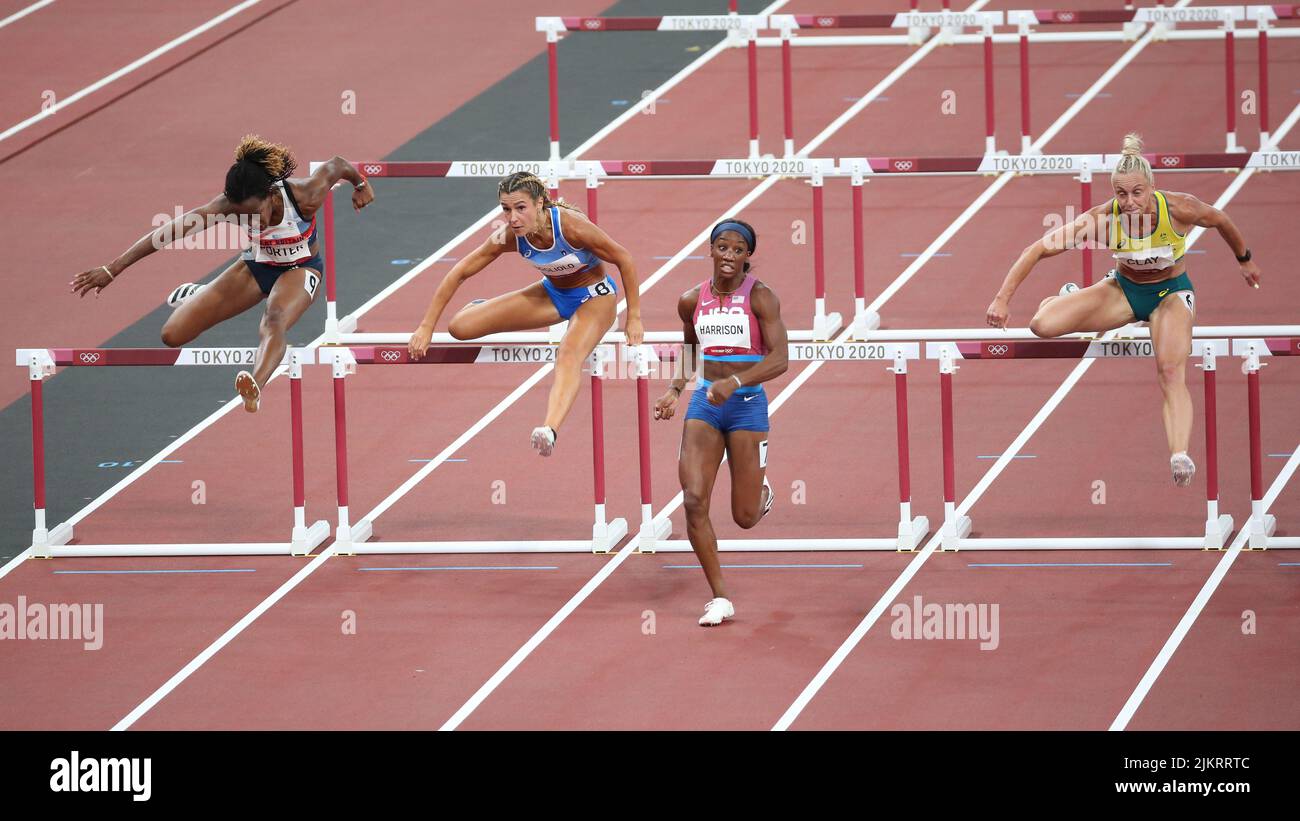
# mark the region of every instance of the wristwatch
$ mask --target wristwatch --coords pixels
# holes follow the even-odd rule
[[[360,190],[366,187],[368,183],[368,179],[367,181],[364,177],[360,184],[354,185],[354,190]]]
[[[1243,263],[1251,261],[1252,257],[1251,251],[1248,247],[1245,254],[1241,256],[1237,256],[1236,259],[1239,263]]]

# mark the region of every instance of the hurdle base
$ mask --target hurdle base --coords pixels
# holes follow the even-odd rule
[[[625,518],[617,518],[608,523],[597,523],[593,525],[593,534],[590,546],[593,553],[600,554],[608,554],[617,546],[628,533],[628,525]]]
[[[813,342],[825,342],[830,341],[836,332],[842,327],[843,321],[841,314],[837,312],[833,312],[815,317],[813,330]]]
[[[74,537],[74,530],[73,525],[67,522],[63,522],[50,530],[42,529],[33,529],[31,548],[33,558],[52,558],[51,548],[67,544]]]
[[[544,541],[540,540],[462,541],[428,542],[391,542],[353,543],[344,555],[427,554],[477,554],[500,553],[592,553],[592,541],[587,539]]]
[[[965,538],[957,540],[957,549],[962,550],[988,550],[1003,551],[1026,550],[1123,550],[1138,549],[1142,550],[1157,549],[1204,549],[1205,537],[1062,537],[1058,538],[1046,537],[1014,538],[991,537]]]
[[[293,544],[286,542],[272,543],[204,543],[174,544],[110,544],[49,547],[49,555],[38,558],[142,557],[199,556],[291,555]]]
[[[916,516],[910,522],[904,521],[900,522],[896,544],[896,551],[901,552],[915,552],[929,532],[929,524],[928,517],[922,516]]]
[[[907,31],[908,44],[916,46],[922,45],[930,36],[931,28],[923,26],[910,26]]]
[[[1137,40],[1143,33],[1145,29],[1145,24],[1140,22],[1127,22],[1123,24],[1123,39],[1127,42],[1132,42]]]
[[[881,319],[880,314],[874,311],[862,311],[855,316],[852,326],[851,340],[857,342],[866,340],[870,331],[880,329]]]
[[[666,519],[653,519],[643,522],[637,537],[637,544],[635,552],[650,554],[657,552],[670,534],[672,529],[671,520]]]
[[[348,526],[341,525],[336,528],[335,535],[335,540],[333,548],[336,555],[355,555],[359,552],[357,546],[368,541],[373,535],[373,522],[368,519],[363,519],[352,525]]]
[[[291,551],[292,555],[301,557],[309,554],[329,537],[331,528],[329,522],[325,520],[318,520],[309,527],[295,526],[292,533]]]
[[[1214,519],[1207,520],[1204,544],[1204,550],[1223,550],[1227,548],[1228,542],[1233,530],[1234,521],[1231,515],[1223,514]]]
[[[1252,518],[1249,523],[1250,533],[1247,545],[1242,549],[1249,550],[1267,550],[1270,546],[1270,542],[1276,530],[1276,517],[1270,514],[1264,514],[1262,522],[1257,518]]]
[[[972,529],[972,523],[969,516],[962,515],[945,521],[941,533],[939,552],[955,552],[964,548],[964,544]]]
[[[899,541],[895,538],[853,538],[829,539],[723,539],[718,541],[718,550],[726,552],[806,552],[829,551],[883,551],[894,552],[898,551]],[[689,540],[675,539],[659,541],[654,552],[693,552]]]

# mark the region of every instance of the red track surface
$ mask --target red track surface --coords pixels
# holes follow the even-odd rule
[[[332,558],[139,721],[135,727],[438,727],[610,558],[542,555]],[[862,564],[862,568],[732,569],[727,577],[740,612],[734,624],[706,632],[693,624],[708,591],[688,554],[631,555],[463,724],[475,728],[770,728],[913,557],[838,552],[834,554],[726,554],[725,564]],[[1108,727],[1222,555],[1188,552],[1053,553],[933,555],[898,599],[1000,604],[1001,646],[983,653],[974,642],[892,640],[887,610],[793,725],[798,728]],[[0,706],[0,726],[110,727],[299,567],[299,559],[29,561],[0,583],[3,599],[106,602],[106,646],[93,654],[56,642],[0,646],[13,695]],[[1169,484],[1151,362],[1095,362],[1021,453],[971,510],[976,535],[1194,535],[1203,516],[1203,484],[1179,492]],[[889,535],[896,523],[892,377],[877,363],[824,365],[774,416],[770,478],[781,494],[774,515],[749,535],[771,537]],[[582,392],[555,457],[540,465],[525,443],[544,408],[549,376],[508,410],[377,521],[376,539],[585,537],[590,515],[589,397]],[[1300,727],[1287,685],[1295,680],[1296,569],[1276,566],[1288,553],[1242,554],[1135,716],[1132,727]],[[228,415],[128,489],[77,527],[80,541],[281,538],[288,518],[285,390],[278,380],[257,417]],[[363,515],[491,408],[534,369],[365,369],[348,380],[353,518]],[[1015,179],[881,309],[887,328],[977,326],[1005,267],[1063,203],[1077,203],[1077,184],[1061,178]],[[1152,99],[1180,99],[1165,117],[1140,122],[1149,145],[1208,151],[1222,148],[1219,52],[1185,43],[1151,46],[1047,146],[1053,152],[1114,150],[1135,108]],[[815,152],[821,156],[972,153],[980,147],[983,119],[977,49],[939,48]],[[1203,324],[1293,323],[1300,287],[1286,276],[1287,207],[1296,204],[1294,179],[1277,173],[1253,177],[1228,207],[1264,268],[1265,290],[1244,289],[1222,241],[1205,235],[1189,258]],[[593,158],[735,156],[744,138],[743,54],[727,53],[674,89],[655,115],[636,118],[589,152]],[[1078,362],[966,362],[956,377],[959,500],[1003,452]],[[754,186],[751,182],[618,183],[602,189],[600,222],[638,257],[644,279]],[[867,188],[868,292],[880,293],[993,179],[876,180]],[[909,54],[906,48],[796,51],[796,144],[802,145]],[[787,241],[792,219],[810,220],[808,187],[785,180],[743,211],[763,235],[754,273],[778,290],[789,327],[807,327],[812,313],[810,248]],[[1125,50],[1125,45],[1035,45],[1034,130],[1041,132]],[[405,85],[392,91],[409,120],[372,115],[296,141],[302,155],[378,156],[454,106],[446,99],[412,102]],[[935,362],[912,365],[913,505],[936,526],[942,515]],[[639,521],[633,384],[610,379],[605,394],[610,513]],[[1221,360],[1219,415],[1222,508],[1243,523],[1248,495],[1243,376],[1232,358]],[[324,516],[334,496],[329,387],[320,370],[307,377],[309,516]],[[834,182],[826,190],[830,309],[852,313],[849,188]],[[155,267],[156,288],[139,282],[68,317],[95,341],[154,305],[157,294],[177,276]],[[1285,359],[1264,370],[1264,453],[1291,452],[1300,433],[1286,412],[1300,376]],[[132,180],[111,154],[97,163],[101,178],[74,194],[149,216],[159,183]],[[363,317],[362,330],[409,330],[447,264],[439,264]],[[642,299],[647,328],[675,328],[674,297],[708,275],[698,259],[677,267]],[[93,128],[75,127],[10,163],[10,172],[35,176],[90,149]],[[1016,297],[1012,324],[1023,325],[1039,300],[1079,274],[1077,256],[1044,264]],[[655,511],[676,495],[677,420],[653,428]],[[52,568],[255,567],[256,574],[186,576],[51,576]],[[270,493],[229,469],[232,448],[257,448],[267,464],[285,464],[285,491]],[[778,52],[762,53],[765,150],[780,145]],[[456,304],[530,281],[524,266],[508,260],[468,283]],[[212,113],[226,110],[207,55],[160,82],[201,86]],[[1161,177],[1159,184],[1213,201],[1234,178],[1202,174]],[[972,562],[1172,562],[1172,567],[970,568]],[[193,156],[224,157],[228,118],[215,113]],[[555,570],[360,571],[365,566],[555,566]],[[299,123],[338,103],[327,63],[316,109],[276,113]],[[999,97],[999,144],[1017,143],[1015,95]],[[700,127],[717,118],[719,89],[737,94],[736,129]],[[1274,43],[1275,77],[1295,76],[1300,43]],[[1296,533],[1300,496],[1292,482],[1271,510]],[[201,196],[211,175],[177,164],[173,188]],[[997,84],[1004,93],[1017,88],[1013,47],[999,47]],[[95,227],[76,239],[84,257],[121,242]],[[725,470],[713,520],[723,538],[743,535],[727,521]],[[797,1],[781,11],[841,11],[862,3]],[[187,503],[192,478],[209,481],[203,516]],[[1188,370],[1199,419],[1192,454],[1202,464],[1199,373]],[[482,58],[467,75],[484,85],[500,65]],[[940,115],[941,90],[958,91],[958,117]],[[42,305],[62,297],[60,281],[32,291]],[[1278,85],[1274,128],[1295,103]],[[158,150],[179,140],[167,130],[141,138]],[[130,96],[95,118],[130,118]],[[799,363],[768,389],[774,399],[806,364]],[[1244,609],[1257,612],[1258,634],[1242,635]],[[363,63],[346,71],[374,70],[376,83],[397,68]],[[492,504],[494,481],[506,480],[507,505]],[[541,43],[519,32],[521,62]],[[1094,480],[1106,482],[1107,504],[1092,504]],[[356,613],[357,635],[339,629],[346,610]],[[1242,118],[1238,140],[1252,146],[1251,118]],[[781,491],[803,481],[807,505]],[[466,202],[466,223],[492,205]],[[1265,460],[1270,484],[1285,460]],[[329,5],[301,0],[295,16]],[[342,21],[322,35],[346,39]],[[421,50],[383,52],[419,61]]]

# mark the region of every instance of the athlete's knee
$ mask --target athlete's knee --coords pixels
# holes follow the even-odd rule
[[[286,331],[288,326],[288,317],[284,309],[278,306],[268,305],[263,316],[261,323],[262,327],[266,332],[275,333],[282,333]]]
[[[707,519],[709,512],[709,497],[696,488],[683,488],[683,505],[688,519],[703,517]]]
[[[1052,338],[1059,335],[1058,325],[1043,317],[1041,311],[1030,320],[1029,327],[1031,333],[1041,338]]]
[[[182,346],[193,337],[188,337],[176,328],[169,325],[164,325],[161,334],[161,341],[165,346],[173,348]]]
[[[560,349],[556,355],[556,366],[557,370],[572,370],[579,369],[586,357],[579,351],[574,348]]]
[[[450,322],[448,330],[451,336],[458,340],[466,340],[475,338],[478,334],[473,322],[465,318],[463,312],[454,315]]]
[[[1165,387],[1184,384],[1185,380],[1185,361],[1157,361],[1157,368],[1158,379],[1161,386]]]
[[[739,507],[733,506],[733,519],[737,525],[743,529],[750,529],[757,525],[762,517],[762,512],[757,506],[751,505],[744,505]]]

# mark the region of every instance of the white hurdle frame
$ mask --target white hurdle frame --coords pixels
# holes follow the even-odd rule
[[[1243,359],[1243,369],[1247,375],[1251,481],[1251,514],[1247,525],[1249,534],[1247,548],[1252,550],[1275,549],[1300,549],[1300,537],[1278,537],[1274,535],[1276,528],[1276,516],[1265,513],[1264,496],[1260,384],[1260,370],[1266,363],[1261,361],[1261,357],[1287,356],[1300,356],[1300,329],[1293,329],[1292,335],[1270,338],[1263,337],[1233,340],[1232,353]]]
[[[17,349],[17,365],[28,369],[32,408],[34,495],[35,522],[31,546],[32,558],[233,555],[307,555],[329,536],[329,522],[320,519],[308,527],[305,512],[301,378],[303,364],[313,361],[311,350],[289,347],[281,366],[287,365],[290,384],[294,522],[289,541],[268,543],[155,543],[67,545],[74,536],[73,519],[48,529],[46,524],[43,380],[59,366],[93,367],[118,366],[222,366],[255,364],[257,348],[84,348]]]
[[[1040,339],[1019,341],[987,338],[979,341],[959,342],[947,341],[926,343],[926,358],[938,360],[940,375],[944,473],[944,523],[941,529],[941,551],[971,550],[1184,549],[1224,549],[1233,531],[1233,517],[1219,513],[1217,465],[1216,357],[1229,354],[1228,339],[1193,339],[1191,355],[1200,357],[1205,380],[1205,402],[1207,509],[1203,535],[1195,537],[985,537],[971,538],[972,518],[956,513],[954,431],[952,391],[952,377],[958,368],[957,361],[967,359],[1018,359],[1149,358],[1154,356],[1154,346],[1149,340],[1091,339]]]
[[[591,539],[419,541],[387,541],[368,544],[373,535],[373,519],[364,518],[353,524],[350,519],[349,502],[345,377],[356,372],[358,365],[479,364],[543,364],[554,361],[556,347],[549,345],[431,345],[422,361],[411,360],[404,340],[398,344],[357,347],[328,347],[319,349],[319,363],[331,365],[334,385],[338,518],[333,551],[338,555],[444,553],[511,553],[580,552],[609,553],[628,533],[627,520],[620,518],[606,520],[604,458],[603,397],[602,386],[605,365],[613,358],[611,346],[598,344],[588,361],[591,368],[594,481],[594,520]]]
[[[877,343],[876,342],[789,343],[790,361],[880,361],[890,363],[887,370],[895,374],[897,452],[899,476],[899,523],[895,536],[874,538],[719,539],[719,551],[779,551],[784,552],[888,550],[913,553],[929,533],[929,519],[924,516],[912,516],[907,390],[907,361],[920,358],[920,344],[916,342]],[[642,525],[636,551],[642,553],[693,551],[688,539],[666,539],[672,528],[667,517],[653,518],[650,494],[648,362],[659,356],[659,352],[648,350],[641,354],[638,371],[638,422],[641,456]],[[682,363],[682,334],[676,332],[674,356]]]

